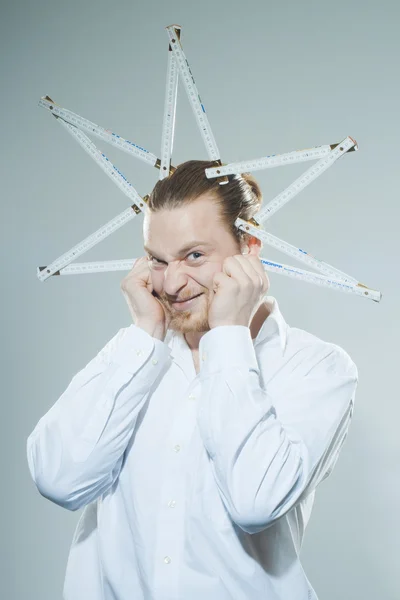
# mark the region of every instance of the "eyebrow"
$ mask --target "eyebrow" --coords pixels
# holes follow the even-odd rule
[[[177,255],[180,256],[184,254],[194,247],[199,246],[213,247],[214,246],[210,243],[200,240],[193,240],[180,249]],[[149,249],[146,245],[144,245],[144,249],[149,253],[156,258],[158,258],[156,253],[155,253]]]

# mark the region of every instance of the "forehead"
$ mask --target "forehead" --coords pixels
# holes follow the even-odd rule
[[[204,195],[188,204],[171,210],[163,209],[156,212],[150,212],[145,216],[143,228],[144,245],[154,250],[160,250],[164,249],[173,252],[192,240],[201,240],[216,245],[221,235],[222,223],[218,220],[219,214],[219,209],[211,195]]]

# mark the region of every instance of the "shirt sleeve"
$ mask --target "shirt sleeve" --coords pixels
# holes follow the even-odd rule
[[[65,391],[51,408],[39,421],[27,440],[27,456],[30,473],[40,493],[45,497],[63,507],[74,511],[93,501],[110,487],[119,475],[123,459],[123,454],[132,435],[139,411],[161,376],[170,363],[170,349],[166,343],[154,338],[142,329],[133,325],[121,329],[91,361],[73,377]]]
[[[353,410],[355,392],[358,380],[357,368],[346,352],[338,346],[320,340],[299,349],[276,377],[279,384],[267,384],[265,390],[260,384],[260,372],[249,328],[242,326],[221,326],[208,331],[200,340],[199,353],[205,360],[201,367],[199,376],[201,389],[197,417],[200,432],[209,456],[211,466],[221,497],[232,519],[245,531],[253,533],[263,530],[290,510],[315,488],[332,470],[347,433]]]

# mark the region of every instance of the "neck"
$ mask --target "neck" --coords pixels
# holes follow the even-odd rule
[[[263,324],[270,313],[270,308],[263,301],[257,310],[254,315],[252,319],[249,327],[252,339],[256,338]],[[208,332],[189,332],[183,335],[191,351],[198,351],[200,339]]]

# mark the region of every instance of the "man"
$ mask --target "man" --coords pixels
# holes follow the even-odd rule
[[[42,496],[72,511],[85,507],[76,529],[69,556],[63,594],[65,600],[316,600],[316,595],[301,566],[299,554],[317,485],[331,473],[348,431],[357,383],[357,368],[343,349],[287,324],[274,297],[266,295],[270,284],[259,259],[260,243],[255,237],[241,234],[234,225],[237,216],[248,220],[258,211],[262,200],[259,187],[251,175],[233,176],[225,186],[205,177],[206,161],[189,161],[156,185],[148,201],[149,215],[145,217],[143,230],[147,257],[141,257],[120,285],[134,322],[122,330],[74,377],[65,392],[41,420],[28,438],[27,451],[30,472]]]

